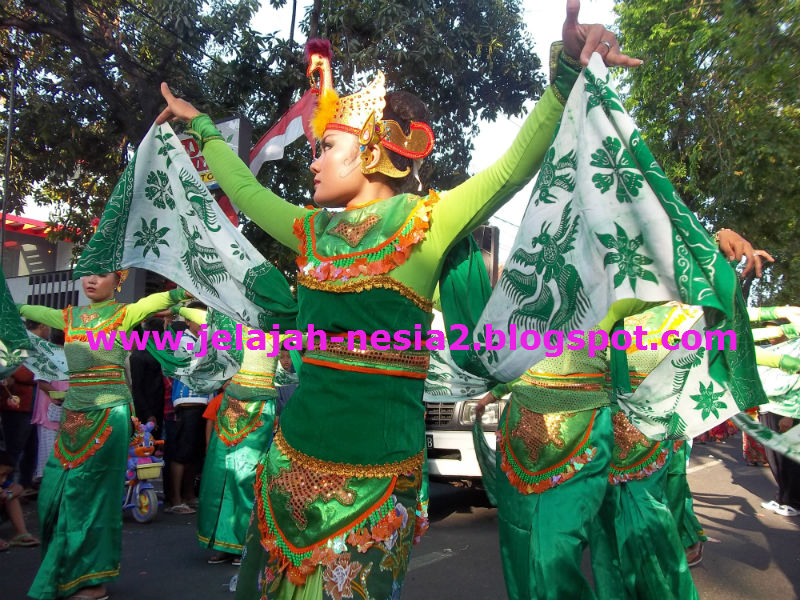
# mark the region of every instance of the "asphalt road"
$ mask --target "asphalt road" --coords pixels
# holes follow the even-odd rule
[[[689,479],[694,495],[696,510],[709,538],[702,564],[691,571],[702,599],[713,600],[793,599],[800,597],[800,518],[789,519],[762,510],[759,503],[774,494],[774,483],[768,469],[745,466],[741,456],[741,439],[738,434],[726,443],[695,446],[690,465]],[[485,506],[485,497],[476,491],[434,484],[432,491],[432,527],[412,555],[403,596],[406,600],[425,599],[448,600],[505,598],[496,529],[496,510]],[[121,578],[108,586],[114,600],[201,599],[232,599],[227,585],[237,569],[229,565],[208,566],[205,562],[208,552],[198,547],[194,537],[194,518],[160,514],[154,522],[145,526],[125,520]],[[0,600],[23,599],[38,567],[39,554],[36,549],[14,548],[0,555]],[[36,524],[35,504],[25,506],[28,523]],[[11,537],[10,523],[0,524],[1,537]]]

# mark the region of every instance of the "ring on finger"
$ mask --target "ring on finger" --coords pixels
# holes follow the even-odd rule
[[[612,49],[612,44],[609,42],[605,40],[599,42],[600,45],[603,45],[607,47],[609,51]]]

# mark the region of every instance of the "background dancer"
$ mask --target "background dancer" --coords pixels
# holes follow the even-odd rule
[[[132,399],[123,372],[127,352],[118,344],[112,350],[90,349],[87,333],[129,331],[144,319],[185,299],[185,291],[178,290],[150,295],[132,304],[119,304],[114,299],[114,292],[123,282],[127,272],[112,272],[81,277],[84,294],[92,301],[89,305],[60,310],[37,306],[21,305],[18,312],[26,318],[63,330],[65,335],[64,349],[71,381],[63,405],[64,413],[54,452],[47,463],[38,499],[38,510],[43,549],[42,561],[29,593],[32,598],[51,599],[67,596],[84,599],[108,599],[105,583],[117,577],[120,565],[122,514],[120,503],[123,494],[128,448]]]
[[[260,351],[248,348],[249,329],[245,327],[243,337],[244,347],[240,370],[234,375],[225,389],[211,437],[201,479],[197,535],[201,546],[216,551],[208,559],[209,565],[233,561],[235,565],[239,563],[253,507],[256,466],[266,453],[271,443],[275,421],[277,393],[273,381],[278,360],[277,354],[272,356],[271,335],[266,342],[269,348]],[[180,308],[179,313],[184,319],[201,325],[206,323],[206,312],[196,309]]]

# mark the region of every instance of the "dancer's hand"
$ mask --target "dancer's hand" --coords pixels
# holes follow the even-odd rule
[[[742,275],[746,277],[754,268],[756,277],[762,277],[762,260],[770,262],[774,262],[774,258],[767,252],[763,250],[755,250],[749,242],[739,234],[729,229],[721,229],[717,235],[717,241],[721,252],[730,260],[734,260],[739,261],[744,255],[746,258],[745,267]]]
[[[567,0],[567,14],[562,30],[562,37],[564,44],[564,51],[571,57],[579,61],[584,65],[588,65],[592,53],[596,52],[600,54],[607,66],[637,67],[642,64],[642,60],[621,53],[619,44],[614,34],[601,24],[586,25],[578,23],[578,15],[580,8],[580,0]]]
[[[800,329],[800,308],[795,306],[780,306],[775,308],[775,314],[777,318],[788,320],[796,329]]]
[[[788,431],[793,427],[794,423],[793,419],[790,417],[782,417],[778,422],[777,426],[778,432],[782,434]]]
[[[162,81],[161,88],[161,92],[167,103],[167,107],[160,113],[155,122],[158,126],[170,120],[180,120],[188,123],[197,116],[201,114],[192,104],[184,100],[173,95],[166,83]]]
[[[476,421],[482,418],[485,411],[486,406],[491,403],[497,401],[497,397],[491,392],[488,392],[478,403],[475,409],[475,413]]]

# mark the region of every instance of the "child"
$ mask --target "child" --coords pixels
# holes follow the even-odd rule
[[[0,538],[0,552],[5,551],[11,546],[17,546],[32,547],[40,545],[40,541],[29,533],[25,524],[20,502],[20,498],[23,492],[22,486],[18,484],[13,484],[10,477],[14,469],[14,461],[10,454],[4,451],[0,451],[0,505],[4,510],[15,529],[16,535],[9,541]]]

